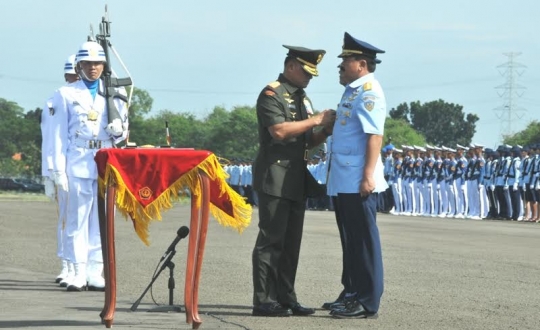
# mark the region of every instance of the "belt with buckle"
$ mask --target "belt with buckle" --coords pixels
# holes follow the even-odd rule
[[[75,145],[82,148],[91,149],[96,149],[107,148],[112,147],[112,142],[108,140],[90,140],[76,139],[74,142]]]

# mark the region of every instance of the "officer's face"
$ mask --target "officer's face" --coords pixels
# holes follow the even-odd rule
[[[301,63],[296,61],[292,61],[290,66],[289,69],[289,73],[290,73],[287,78],[296,86],[300,88],[306,88],[308,85],[313,76],[303,69],[302,65]]]
[[[362,63],[367,62],[364,60],[358,60],[351,56],[343,58],[342,62],[339,66],[339,80],[341,85],[347,85],[361,77],[362,71]]]
[[[104,69],[104,64],[105,63],[101,62],[81,61],[80,63],[83,71],[87,78],[91,79],[89,80],[94,80],[98,79],[101,75]]]

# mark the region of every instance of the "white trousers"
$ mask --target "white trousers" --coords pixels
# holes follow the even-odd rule
[[[67,219],[65,228],[67,237],[64,252],[64,256],[73,263],[86,263],[89,261],[103,262],[99,226],[97,198],[97,180],[72,177],[68,177],[69,187],[67,210]]]
[[[57,234],[57,256],[62,259],[66,259],[64,250],[66,243],[67,236],[65,228],[66,224],[67,213],[67,209],[68,193],[59,189],[58,188],[56,193],[57,199],[57,211],[58,215]]]

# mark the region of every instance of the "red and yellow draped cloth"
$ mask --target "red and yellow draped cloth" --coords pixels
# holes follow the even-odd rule
[[[250,223],[252,210],[250,205],[226,183],[225,179],[227,175],[219,163],[217,157],[209,151],[188,149],[148,148],[125,149],[113,148],[100,150],[95,156],[99,177],[98,182],[100,195],[104,196],[107,184],[113,184],[116,188],[116,204],[119,211],[125,216],[130,216],[133,222],[135,230],[142,241],[148,245],[148,228],[151,220],[161,220],[161,212],[172,208],[172,202],[180,199],[184,193],[184,189],[189,189],[193,198],[198,198],[198,206],[201,202],[201,186],[197,175],[199,170],[205,172],[210,180],[210,211],[214,218],[222,225],[232,227],[241,233]]]

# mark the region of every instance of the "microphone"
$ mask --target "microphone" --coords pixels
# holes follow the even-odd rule
[[[174,240],[170,245],[167,250],[162,257],[161,256],[160,262],[164,260],[167,255],[171,252],[175,250],[175,247],[181,239],[185,238],[189,233],[189,228],[185,226],[181,226],[177,232],[177,236]]]

